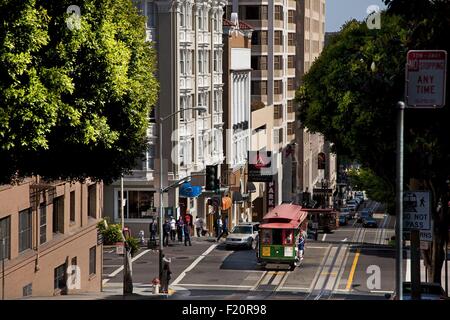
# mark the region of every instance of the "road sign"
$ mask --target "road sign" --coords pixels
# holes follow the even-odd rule
[[[432,241],[432,225],[431,221],[430,198],[430,192],[426,191],[409,191],[404,193],[403,200],[404,213],[403,214],[403,228],[405,232],[415,229],[420,231],[420,241]]]
[[[407,54],[406,77],[406,106],[413,108],[434,108],[445,106],[446,86],[446,76],[447,52],[444,50],[410,50]]]

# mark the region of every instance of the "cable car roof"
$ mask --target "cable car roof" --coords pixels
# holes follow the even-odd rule
[[[263,222],[260,226],[260,228],[268,228],[287,229],[298,228],[303,221],[307,218],[307,213],[302,207],[298,205],[288,204],[282,204],[277,206],[268,212],[263,218]]]

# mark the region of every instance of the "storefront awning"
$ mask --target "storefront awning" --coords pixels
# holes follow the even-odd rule
[[[237,203],[244,202],[243,196],[242,196],[241,192],[235,191],[232,194],[232,199],[233,203]]]
[[[180,186],[179,193],[180,197],[185,198],[195,198],[199,196],[202,192],[202,187],[200,186],[192,186],[189,182],[185,182]]]
[[[249,182],[247,184],[247,193],[252,193],[256,192],[256,186],[253,184],[255,183]]]
[[[232,199],[229,197],[222,197],[222,201],[221,210],[229,210],[227,209],[231,208],[232,204]]]

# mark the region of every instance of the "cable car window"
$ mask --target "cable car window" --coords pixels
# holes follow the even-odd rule
[[[262,243],[265,244],[271,244],[272,238],[272,230],[268,229],[263,229],[262,232]]]
[[[282,229],[272,229],[272,244],[275,245],[282,245],[283,243],[282,235],[283,237]]]
[[[284,230],[283,231],[283,244],[286,245],[292,245],[293,243],[293,230],[286,229]]]

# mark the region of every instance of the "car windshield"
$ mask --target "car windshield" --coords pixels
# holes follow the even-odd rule
[[[250,226],[237,226],[233,228],[232,233],[245,234],[252,234],[252,227]]]

